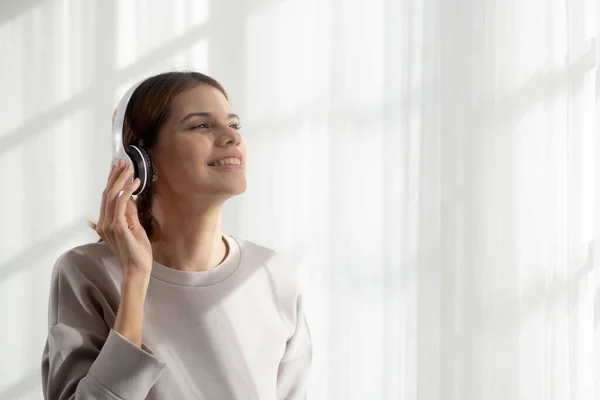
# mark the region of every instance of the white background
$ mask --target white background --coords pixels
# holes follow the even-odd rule
[[[600,8],[595,0],[46,0],[4,0],[0,1],[0,400],[41,399],[40,360],[46,333],[49,278],[56,256],[72,247],[95,239],[84,218],[95,219],[110,160],[110,117],[117,100],[129,85],[150,74],[175,69],[197,69],[223,82],[242,121],[251,156],[248,192],[226,204],[224,231],[294,255],[301,266],[315,351],[309,400],[537,400],[590,400],[600,398],[600,268],[600,142],[597,68],[600,51]]]

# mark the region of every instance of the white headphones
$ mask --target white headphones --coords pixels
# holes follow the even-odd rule
[[[123,142],[124,133],[123,130],[124,126],[125,114],[128,104],[134,92],[145,80],[142,80],[131,87],[122,97],[115,112],[112,130],[112,164],[116,165],[121,157],[128,164],[133,165],[134,170],[131,180],[132,182],[136,177],[140,179],[140,185],[133,194],[137,195],[141,193],[150,186],[153,172],[151,161],[141,142],[135,145],[130,145],[125,148]]]

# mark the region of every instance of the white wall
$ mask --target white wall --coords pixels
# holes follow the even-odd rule
[[[242,121],[251,156],[248,192],[226,205],[225,231],[295,255],[302,264],[315,351],[310,400],[469,400],[596,399],[600,395],[599,334],[600,298],[597,255],[600,246],[600,152],[597,66],[600,52],[600,8],[595,0],[180,0],[3,0],[0,4],[0,300],[0,400],[41,399],[39,364],[46,333],[48,284],[53,263],[65,249],[95,239],[84,218],[95,219],[110,159],[110,116],[115,103],[129,85],[154,72],[192,67],[223,82]]]

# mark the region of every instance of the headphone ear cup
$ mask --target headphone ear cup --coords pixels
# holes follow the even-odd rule
[[[140,184],[133,194],[137,195],[148,189],[150,187],[152,180],[152,164],[149,156],[142,146],[129,145],[126,150],[127,153],[130,157],[133,163],[134,171],[134,180],[136,177],[140,179]]]

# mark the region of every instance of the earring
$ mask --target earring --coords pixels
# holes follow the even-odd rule
[[[156,174],[153,174],[152,177],[152,182],[158,181],[157,180],[158,178]]]

